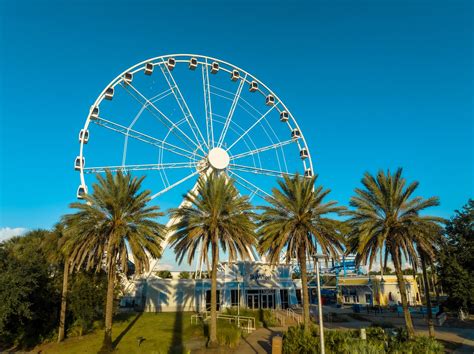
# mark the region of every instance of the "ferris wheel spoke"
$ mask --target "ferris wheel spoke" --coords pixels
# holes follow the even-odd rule
[[[208,148],[209,148],[206,141],[193,116],[182,93],[171,72],[168,68],[164,59],[162,59],[163,63],[160,68],[171,90],[172,90],[176,100],[196,140],[203,144]]]
[[[189,137],[182,129],[169,118],[152,102],[130,83],[126,85],[122,85],[125,89],[126,93],[127,92],[141,104],[145,106],[147,110],[151,112],[159,121],[169,129],[175,128],[173,134],[184,143],[189,147],[189,142],[191,142],[196,148],[200,149],[204,154],[205,152],[201,145],[195,142],[199,140],[194,140]],[[131,93],[128,87],[130,87],[145,103],[141,102],[136,96]],[[177,134],[176,131],[180,132],[188,141],[183,140],[183,137]],[[160,115],[156,115],[157,112]],[[149,108],[153,108],[153,110]]]
[[[243,187],[253,194],[259,195],[262,199],[273,198],[270,194],[266,192],[240,175],[233,171],[229,170],[229,174],[233,177],[234,177],[235,182]]]
[[[180,180],[168,186],[162,190],[155,194],[151,196],[151,199],[153,199],[172,189],[173,188],[197,175],[202,171],[200,170],[196,170],[196,171]]]
[[[247,172],[262,175],[266,175],[276,177],[281,177],[285,175],[292,176],[296,175],[295,174],[282,171],[273,170],[260,168],[256,167],[243,165],[233,164],[232,163],[228,165],[230,169],[239,171],[243,172]]]
[[[233,142],[229,148],[227,148],[228,151],[232,149],[233,145],[234,146],[244,137],[258,124],[274,109],[275,109],[276,105],[274,105],[266,112],[251,126],[235,141]]]
[[[206,65],[202,65],[202,75],[203,87],[204,101],[206,117],[206,128],[208,144],[209,148],[214,148],[214,139],[213,118],[210,85],[209,72],[208,68],[207,59],[206,57]]]
[[[93,122],[98,125],[113,131],[117,132],[126,136],[126,137],[135,139],[149,144],[174,153],[181,156],[185,157],[189,159],[194,159],[195,155],[201,158],[205,157],[196,153],[159,139],[155,138],[136,130],[126,127],[106,119],[99,117],[95,120]]]
[[[223,143],[230,124],[236,107],[240,97],[243,86],[246,81],[247,73],[240,81],[239,85],[235,94],[229,111],[221,133],[218,142],[217,147],[221,147]]]
[[[284,146],[292,143],[296,141],[292,139],[289,140],[273,144],[263,147],[248,151],[230,157],[231,160],[236,160],[245,157],[260,153],[266,151],[280,148]]]
[[[107,171],[116,172],[120,171],[124,172],[135,171],[160,170],[170,169],[185,168],[196,168],[198,162],[180,162],[176,163],[172,163],[150,164],[126,165],[112,166],[106,166],[88,167],[83,169],[85,173],[103,173]]]

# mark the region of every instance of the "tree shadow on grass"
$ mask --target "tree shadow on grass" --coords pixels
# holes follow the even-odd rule
[[[116,348],[119,343],[122,339],[129,331],[143,314],[143,312],[139,312],[136,316],[127,326],[117,337],[113,342],[113,348]]]
[[[180,353],[184,350],[183,337],[183,315],[182,308],[178,307],[177,311],[175,314],[175,319],[173,327],[173,334],[171,344],[168,352],[169,354]]]

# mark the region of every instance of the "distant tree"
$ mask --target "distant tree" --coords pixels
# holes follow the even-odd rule
[[[456,210],[454,216],[446,223],[444,243],[439,250],[439,262],[437,268],[442,286],[449,296],[448,301],[448,306],[456,309],[460,307],[472,310],[474,306],[474,200],[470,199],[464,207],[460,210]]]
[[[104,271],[99,273],[89,272],[78,272],[72,280],[69,295],[69,307],[73,317],[74,322],[74,326],[79,328],[79,334],[81,335],[91,330],[95,320],[103,320],[104,312],[103,310],[105,306],[107,290],[107,276]]]
[[[57,322],[57,312],[60,300],[60,281],[62,274],[51,267],[43,250],[42,244],[45,238],[49,236],[49,231],[43,230],[34,230],[21,237],[15,237],[7,241],[0,243],[0,351],[5,350],[14,345],[19,349],[34,346],[52,332]]]
[[[149,269],[150,257],[159,258],[162,252],[161,243],[164,237],[165,228],[155,220],[162,215],[157,206],[149,206],[151,191],[140,191],[143,178],[138,179],[130,175],[118,172],[114,175],[108,170],[105,176],[97,175],[98,183],[93,185],[93,193],[85,195],[85,203],[73,203],[69,206],[78,212],[63,217],[63,221],[70,236],[64,246],[64,252],[69,255],[72,267],[77,270],[83,268],[87,270],[94,269],[98,272],[105,268],[108,278],[107,297],[105,315],[105,330],[101,352],[108,352],[113,350],[112,341],[112,328],[115,288],[118,272],[127,273],[130,255],[134,258],[135,271],[139,274]]]
[[[170,271],[168,270],[160,270],[162,271],[158,271],[157,270],[156,275],[159,277],[163,279],[171,279],[172,277],[172,275]]]
[[[180,279],[189,279],[191,278],[190,273],[191,272],[183,271],[181,273],[180,271],[179,278]]]

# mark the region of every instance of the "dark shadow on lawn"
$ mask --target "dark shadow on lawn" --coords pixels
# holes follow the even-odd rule
[[[180,353],[183,352],[183,316],[183,312],[181,306],[178,306],[177,311],[175,314],[175,319],[173,327],[173,333],[172,340],[170,348],[168,352],[170,354]]]
[[[136,316],[127,326],[119,335],[113,342],[113,348],[117,348],[116,347],[122,339],[129,331],[134,325],[137,321],[143,314],[143,312],[139,312]]]

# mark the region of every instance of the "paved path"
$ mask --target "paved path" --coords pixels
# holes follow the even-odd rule
[[[255,331],[245,338],[241,339],[241,343],[235,352],[241,354],[252,354],[259,353],[257,354],[271,353],[271,343],[273,336],[281,335],[287,329],[282,327],[278,327],[276,328],[260,328]]]

